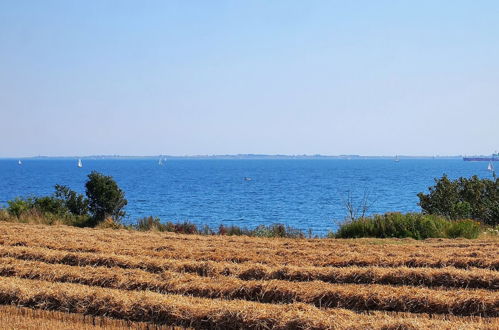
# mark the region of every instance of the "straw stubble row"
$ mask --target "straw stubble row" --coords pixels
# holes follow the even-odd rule
[[[307,281],[318,280],[333,283],[383,284],[398,285],[413,285],[473,288],[482,288],[494,290],[499,289],[499,272],[491,270],[476,268],[465,270],[448,267],[436,269],[431,268],[387,267],[323,267],[271,266],[252,263],[241,264],[207,261],[169,260],[162,260],[158,258],[142,257],[143,258],[108,254],[109,255],[83,252],[65,252],[39,248],[0,246],[0,257],[10,257],[19,259],[40,261],[48,263],[72,265],[84,265],[140,269],[155,273],[166,271],[187,272],[205,276],[228,275],[247,280],[268,280],[275,279],[295,281]]]
[[[72,252],[111,253],[118,255],[169,259],[242,263],[259,263],[272,265],[319,266],[380,266],[437,267],[452,266],[462,268],[474,267],[499,269],[499,246],[496,242],[478,241],[453,241],[449,240],[422,242],[407,240],[341,240],[267,239],[243,237],[212,237],[149,232],[145,233],[121,230],[102,230],[80,229],[60,226],[48,229],[42,226],[23,227],[19,224],[10,224],[0,229],[1,236],[0,245],[20,245]]]
[[[458,327],[465,329],[476,329],[493,328],[497,323],[497,319],[479,319],[475,320],[454,318],[450,321],[443,319],[430,319],[423,317],[400,317],[388,314],[364,315],[341,309],[322,310],[312,306],[298,303],[282,305],[265,304],[236,300],[231,301],[189,297],[176,295],[164,295],[151,292],[138,292],[99,288],[76,284],[59,283],[13,278],[0,278],[0,303],[41,309],[45,309],[99,316],[105,316],[133,321],[147,320],[156,324],[167,324],[199,328],[226,329],[340,329],[377,329],[381,328],[392,329],[414,329],[427,328],[454,329]]]
[[[402,286],[394,287],[383,285],[373,285],[331,284],[318,281],[306,282],[292,282],[280,280],[258,281],[246,281],[232,277],[220,276],[207,278],[195,275],[166,272],[154,274],[139,270],[97,267],[78,267],[62,265],[52,265],[39,262],[29,262],[12,259],[0,259],[0,275],[57,282],[66,282],[126,290],[146,290],[169,294],[178,294],[217,299],[239,299],[274,304],[300,302],[324,308],[343,308],[357,310],[378,310],[423,313],[450,313],[456,315],[478,315],[492,317],[499,316],[499,293],[494,291],[480,290],[437,290],[425,288]]]

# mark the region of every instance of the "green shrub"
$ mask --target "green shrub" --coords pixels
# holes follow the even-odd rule
[[[201,233],[210,234],[213,232],[206,225],[202,230],[198,230],[197,226],[189,221],[185,221],[181,223],[173,223],[171,222],[161,223],[160,218],[150,216],[146,217],[140,218],[137,222],[133,227],[138,230],[143,231],[150,231],[171,232],[189,234],[196,234]]]
[[[473,239],[478,237],[481,231],[481,227],[479,222],[474,221],[469,219],[467,220],[461,220],[453,222],[451,226],[447,229],[447,237],[452,238],[462,237],[464,238]]]
[[[94,225],[94,223],[93,219],[90,215],[86,214],[80,215],[68,214],[70,215],[66,215],[64,220],[64,224],[72,226],[81,227],[90,227]]]
[[[408,238],[421,239],[442,237],[443,238],[453,238],[457,237],[476,238],[480,232],[480,224],[474,220],[451,221],[441,216],[420,214],[421,213],[409,213],[405,214],[399,213],[387,213],[382,215],[377,215],[344,222],[333,236],[337,238],[359,238],[363,237],[386,238]]]
[[[208,225],[204,225],[199,232],[202,235],[214,235],[215,233]]]
[[[49,214],[57,216],[62,217],[69,213],[69,211],[62,200],[59,199],[52,196],[46,196],[44,197],[38,197],[34,198],[33,202],[32,207],[37,210],[44,214]]]
[[[35,207],[31,205],[29,208],[23,210],[19,213],[14,214],[5,210],[0,210],[0,221],[17,222],[23,223],[46,224],[48,225],[61,224],[80,227],[86,227],[91,219],[88,215],[83,215],[79,216],[68,213],[60,214],[56,214],[42,211],[41,208],[45,207],[45,200],[42,201],[42,207]],[[49,206],[52,202],[47,202]]]
[[[429,194],[418,193],[419,204],[425,214],[434,214],[441,215],[454,220],[471,218],[492,226],[499,224],[499,179],[492,180],[486,179],[481,179],[476,176],[469,178],[460,178],[456,180],[450,180],[445,175],[439,179],[435,179],[435,185],[429,188]]]
[[[0,221],[10,221],[11,216],[7,210],[5,209],[0,208]]]
[[[88,208],[88,200],[81,194],[77,193],[66,186],[60,185],[55,185],[55,191],[54,196],[62,201],[65,206],[71,214],[78,215],[84,215],[88,214],[89,209]]]
[[[250,230],[248,229],[233,225],[229,226],[224,226],[223,224],[219,226],[218,233],[220,235],[236,236],[240,236],[244,235],[249,236],[250,234]]]
[[[297,238],[301,238],[305,237],[304,233],[300,230],[281,224],[273,224],[268,226],[264,225],[260,225],[255,228],[249,232],[249,236],[262,237],[280,237]]]
[[[185,221],[181,223],[174,224],[174,229],[173,231],[177,233],[188,234],[198,234],[199,232],[195,224],[192,223],[188,221]]]
[[[27,211],[33,207],[33,200],[34,199],[30,198],[25,199],[17,197],[13,200],[8,201],[8,205],[7,209],[8,213],[16,217],[18,217],[23,213]]]
[[[161,224],[160,219],[156,217],[148,216],[150,217],[144,217],[137,220],[137,222],[134,227],[138,230],[141,231],[148,231],[152,230],[157,231],[167,231],[165,225]]]

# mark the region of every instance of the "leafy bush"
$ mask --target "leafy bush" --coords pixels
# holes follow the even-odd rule
[[[212,233],[211,229],[204,228],[200,231],[196,226],[196,225],[188,221],[180,223],[173,223],[171,222],[161,223],[160,218],[150,216],[139,219],[133,227],[138,230],[143,231],[150,231],[171,232],[189,234],[205,233],[210,234]]]
[[[11,216],[7,210],[5,209],[0,208],[0,221],[9,221],[11,217]]]
[[[144,217],[137,220],[137,222],[134,227],[138,230],[141,231],[167,231],[165,225],[161,223],[159,218],[150,216],[148,217]]]
[[[225,226],[223,224],[219,226],[218,233],[219,235],[236,236],[240,236],[244,235],[249,236],[251,235],[251,231],[249,229],[240,227],[235,225]]]
[[[421,213],[409,213],[405,214],[399,213],[388,213],[381,215],[377,215],[348,221],[342,224],[334,236],[338,238],[356,238],[365,237],[388,238],[404,238],[408,237],[416,239],[437,238],[435,237],[450,238],[460,237],[471,238],[476,238],[480,232],[480,224],[474,220],[451,221],[441,216],[420,214]]]
[[[46,224],[48,225],[61,224],[80,227],[86,227],[91,219],[88,215],[74,215],[69,213],[61,214],[56,214],[40,210],[40,207],[35,207],[34,201],[29,207],[24,209],[18,213],[17,212],[13,213],[7,210],[0,210],[0,221],[17,222],[23,223]],[[15,205],[22,205],[23,203],[18,201]],[[42,203],[43,207],[45,207],[44,201]],[[50,205],[51,201],[47,204]],[[27,200],[21,200],[25,202]]]
[[[44,214],[50,214],[62,217],[69,213],[69,211],[66,207],[63,201],[59,199],[52,196],[47,196],[43,197],[37,197],[33,199],[32,208],[37,210]]]
[[[282,224],[273,224],[268,226],[264,225],[260,225],[258,226],[250,232],[250,236],[261,237],[280,237],[297,238],[301,238],[305,237],[302,231]]]
[[[493,180],[479,178],[474,176],[469,179],[462,177],[456,180],[449,180],[446,175],[439,179],[435,179],[435,185],[429,188],[429,194],[418,193],[419,203],[424,213],[431,214],[441,215],[453,220],[462,219],[474,219],[493,226],[499,224],[499,179]]]
[[[174,224],[174,229],[173,231],[177,233],[188,234],[195,234],[199,233],[198,229],[197,229],[196,225],[188,221],[183,221],[185,222],[181,223]]]
[[[89,210],[92,215],[94,220],[94,225],[109,217],[118,222],[125,216],[124,208],[127,204],[124,193],[118,186],[112,177],[101,174],[94,171],[88,175],[89,180],[87,181],[85,186],[88,199]]]
[[[461,237],[471,239],[478,237],[481,231],[480,223],[469,219],[467,220],[461,220],[453,222],[451,226],[447,229],[447,236],[450,238],[454,238]]]
[[[20,217],[31,210],[35,210],[42,214],[51,214],[59,217],[63,217],[69,213],[68,209],[65,206],[63,201],[52,196],[45,196],[43,197],[15,198],[14,200],[8,201],[8,205],[9,205],[7,209],[10,214],[17,217]]]
[[[75,215],[83,215],[87,214],[89,210],[88,207],[88,200],[81,194],[77,193],[66,186],[60,185],[55,185],[55,191],[54,196],[62,201],[69,212]]]
[[[13,200],[8,201],[8,205],[7,210],[11,215],[18,217],[23,213],[27,211],[33,207],[33,200],[30,198],[24,199],[20,198],[16,198]]]
[[[199,234],[204,235],[215,235],[215,233],[208,225],[204,225],[201,229],[200,231],[199,229]]]

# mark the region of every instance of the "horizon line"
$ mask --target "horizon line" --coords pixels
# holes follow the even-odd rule
[[[386,155],[370,155],[348,154],[338,154],[334,155],[326,154],[267,154],[245,153],[240,153],[238,154],[197,154],[175,155],[162,154],[146,155],[128,155],[112,154],[80,155],[66,155],[48,156],[44,155],[28,156],[0,156],[0,159],[11,159],[56,158],[156,158],[160,157],[175,158],[244,158],[242,157],[251,158],[261,157],[268,158],[274,157],[277,158],[393,158],[397,157],[402,158],[459,158],[469,156],[491,156],[478,154],[468,155],[406,155],[402,154]]]

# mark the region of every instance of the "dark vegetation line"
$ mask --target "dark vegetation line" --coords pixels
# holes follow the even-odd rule
[[[476,175],[469,179],[462,178],[452,181],[445,176],[435,180],[435,185],[429,188],[428,194],[418,193],[422,213],[409,213],[405,214],[394,212],[370,216],[366,216],[364,211],[359,217],[352,213],[339,227],[336,232],[330,232],[326,237],[333,238],[356,238],[365,237],[388,238],[412,238],[416,239],[437,238],[477,238],[485,229],[494,234],[499,234],[499,180],[479,179]],[[158,217],[146,217],[139,219],[132,225],[124,225],[121,221],[125,215],[124,208],[128,203],[123,192],[113,178],[94,171],[89,175],[85,187],[85,196],[74,191],[66,186],[56,185],[54,195],[39,197],[19,198],[9,201],[7,209],[0,209],[0,221],[52,224],[63,224],[80,227],[121,228],[145,231],[149,230],[190,234],[219,235],[242,235],[260,237],[312,238],[312,232],[305,233],[298,229],[281,224],[261,225],[251,229],[234,226],[220,225],[216,231],[206,225],[201,227],[189,222],[177,223],[170,222],[162,223]]]

